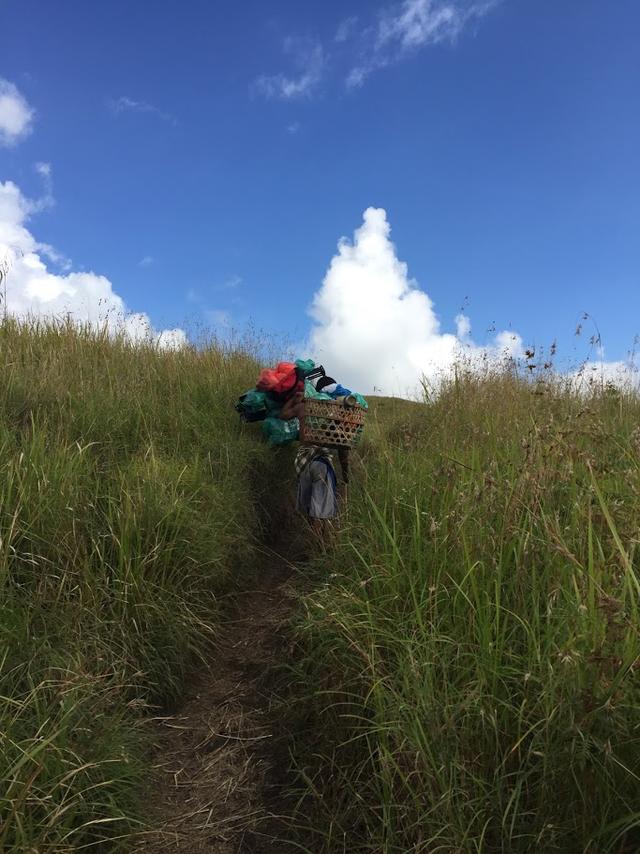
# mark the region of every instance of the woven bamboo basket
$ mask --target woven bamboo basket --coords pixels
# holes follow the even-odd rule
[[[366,410],[358,405],[346,406],[340,401],[305,399],[304,404],[304,414],[301,419],[300,434],[300,442],[307,444],[314,444],[332,447],[355,447],[359,441],[363,432],[366,415]]]

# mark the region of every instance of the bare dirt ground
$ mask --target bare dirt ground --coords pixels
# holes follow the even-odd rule
[[[275,559],[261,571],[253,589],[237,593],[224,624],[211,671],[201,676],[176,714],[154,721],[155,765],[157,780],[151,787],[148,821],[152,829],[140,835],[135,851],[153,854],[197,854],[206,853],[227,854],[300,851],[286,840],[286,826],[282,814],[287,811],[283,792],[286,787],[288,761],[285,734],[272,705],[272,686],[276,669],[289,654],[286,626],[296,605],[296,596],[289,583],[291,572],[286,563]]]

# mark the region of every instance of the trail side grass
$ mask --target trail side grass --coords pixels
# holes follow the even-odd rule
[[[249,352],[231,352],[216,344],[169,353],[62,324],[21,325],[6,319],[0,326],[0,599],[0,850],[8,853],[127,849],[127,840],[145,817],[145,792],[149,779],[143,721],[178,699],[190,670],[214,657],[220,599],[256,562],[256,550],[270,501],[268,485],[275,475],[277,457],[240,426],[230,404],[255,379],[257,364]]]
[[[568,382],[529,383],[510,372],[478,377],[459,372],[432,402],[374,401],[361,466],[354,465],[349,506],[334,549],[318,561],[319,588],[305,596],[305,615],[298,628],[298,661],[291,665],[288,707],[298,719],[293,754],[300,783],[297,820],[312,852],[443,852],[628,852],[640,850],[640,402],[637,395],[606,387],[579,393]]]

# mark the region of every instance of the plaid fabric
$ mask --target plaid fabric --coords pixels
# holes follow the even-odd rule
[[[314,445],[302,445],[297,452],[294,463],[297,475],[300,475],[307,465],[315,459],[321,458],[326,460],[335,471],[335,462],[333,454],[328,448]]]

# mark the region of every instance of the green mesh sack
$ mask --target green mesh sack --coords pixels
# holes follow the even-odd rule
[[[288,420],[284,420],[274,417],[267,417],[262,424],[262,431],[269,444],[276,446],[285,445],[298,439],[299,435],[299,420],[295,418]]]

